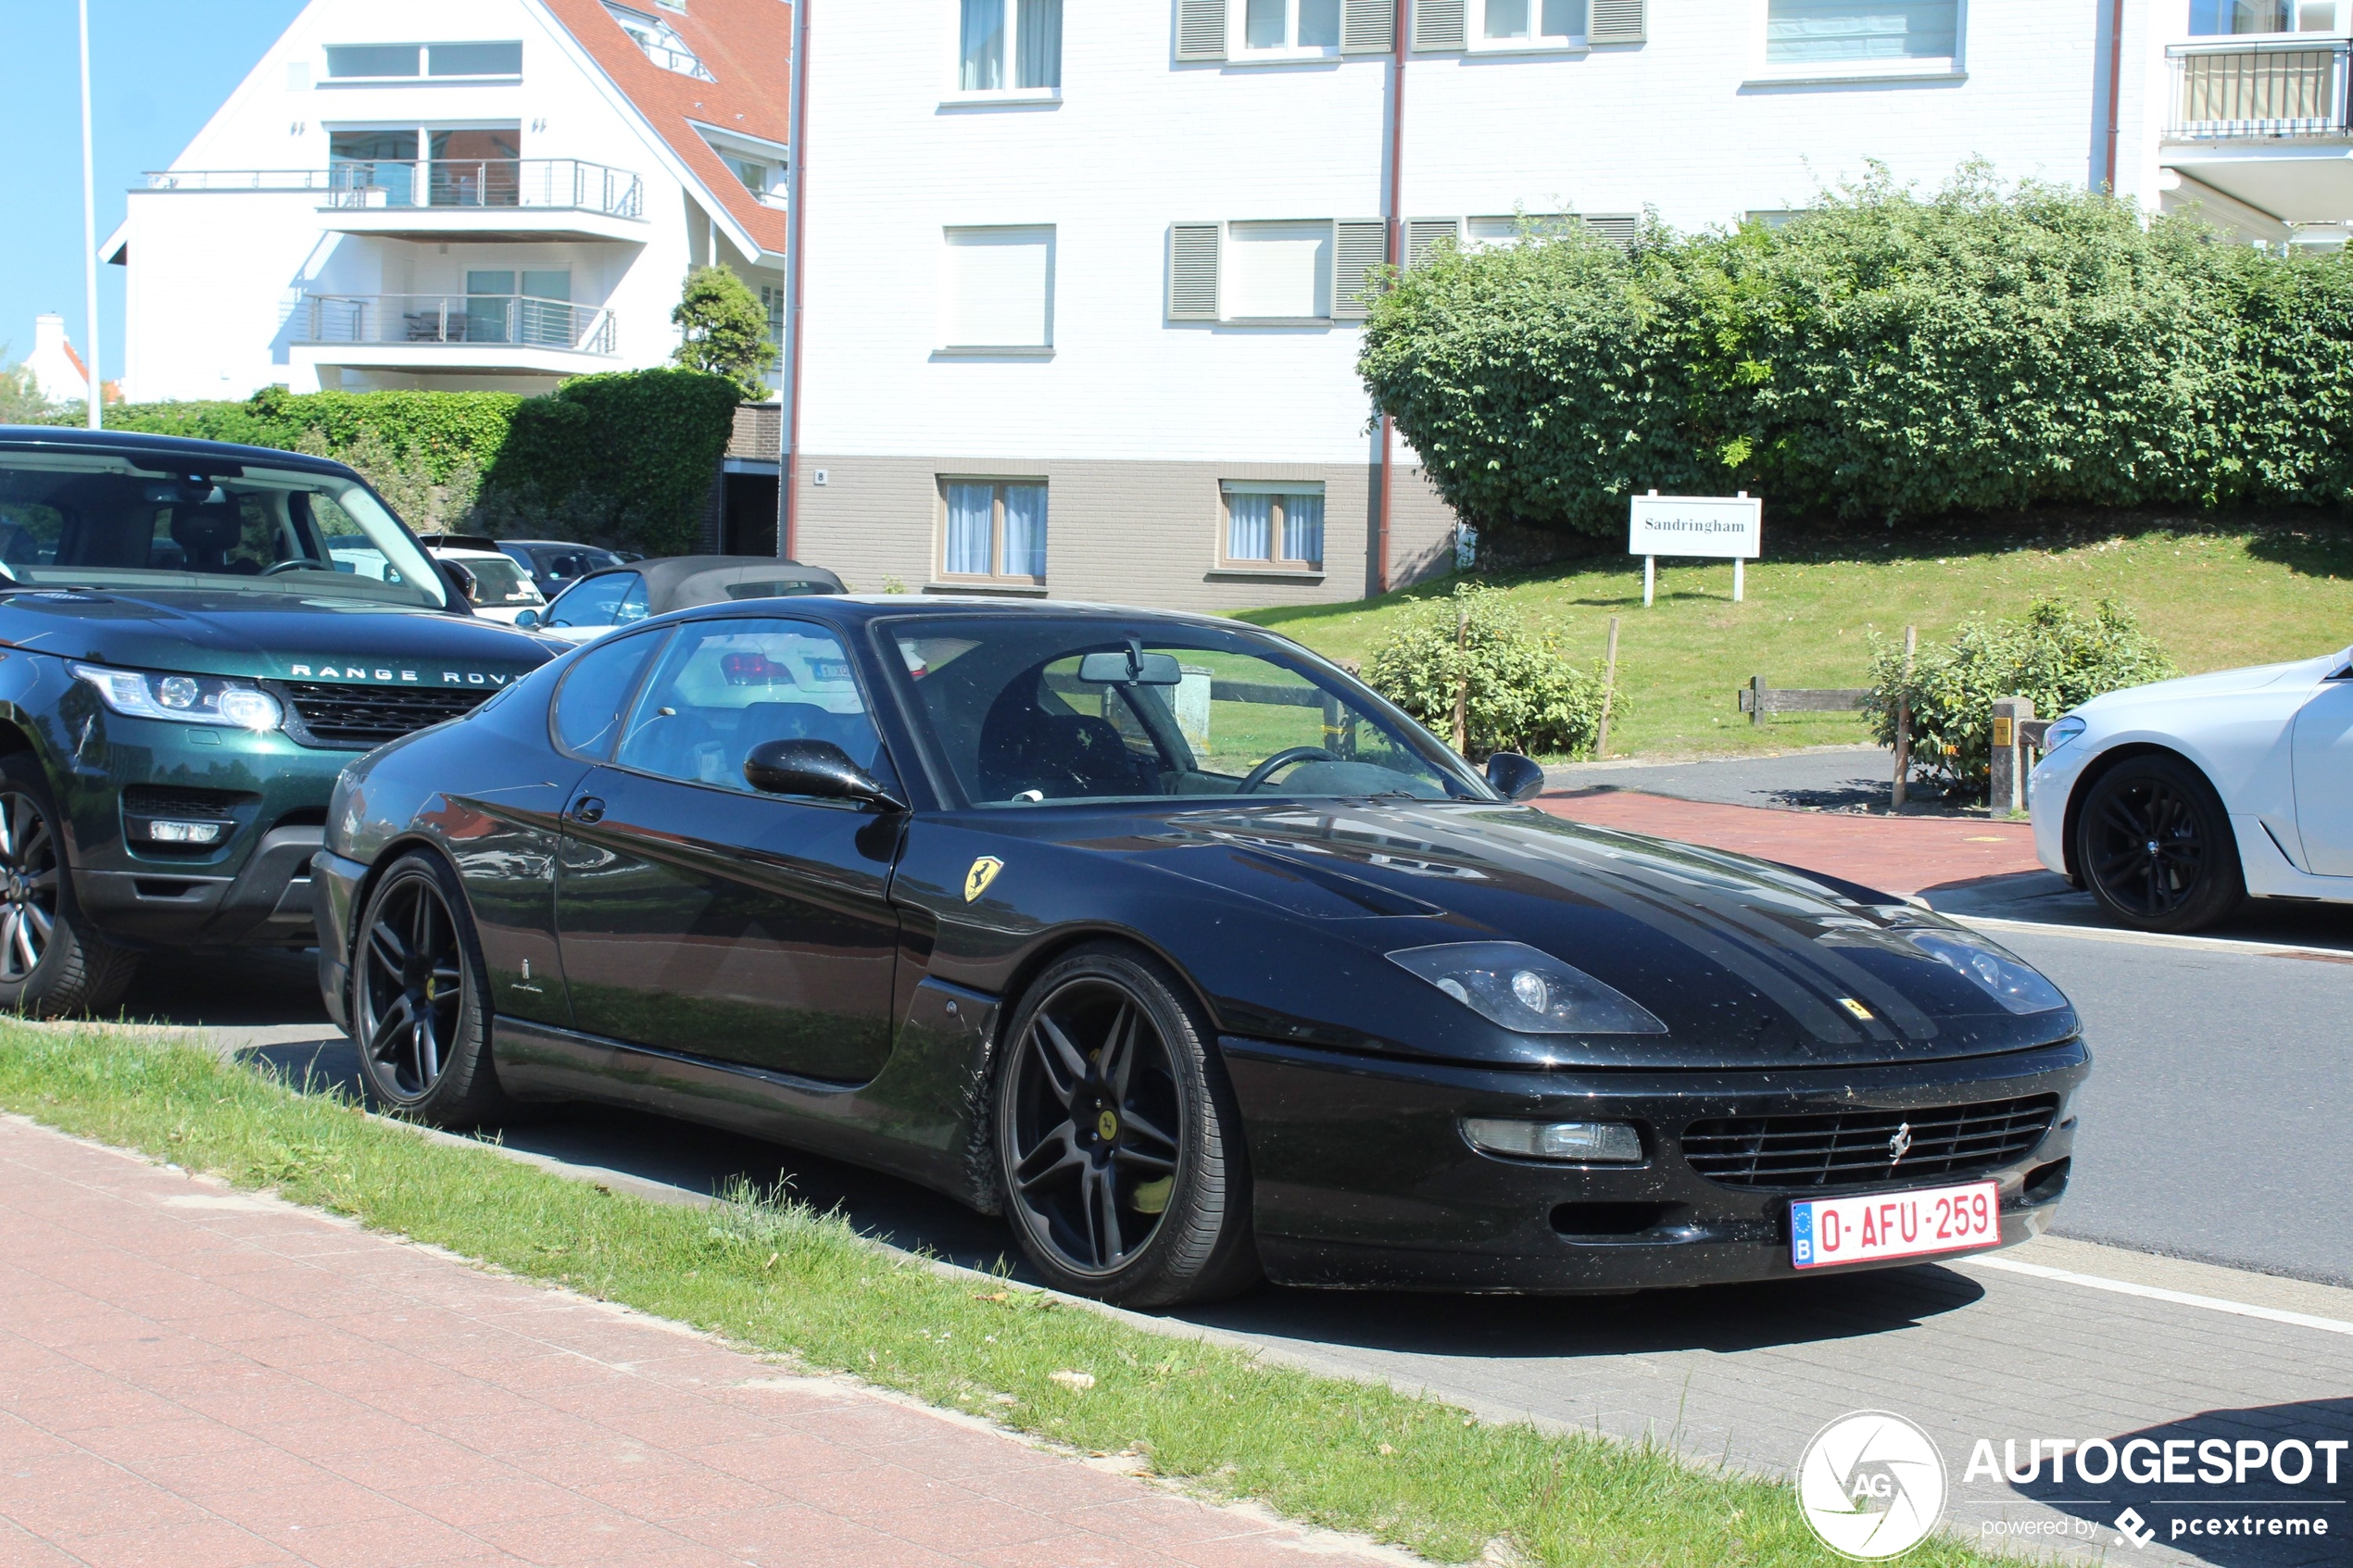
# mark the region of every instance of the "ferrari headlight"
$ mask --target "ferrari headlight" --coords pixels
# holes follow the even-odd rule
[[[1466,942],[1403,949],[1385,956],[1499,1026],[1522,1034],[1642,1035],[1668,1033],[1667,1025],[1649,1010],[1613,987],[1528,945],[1509,942]]]
[[[2060,1010],[2070,1005],[2063,994],[2043,975],[2003,949],[1966,931],[1914,928],[1899,933],[1914,947],[1952,967],[2013,1013],[2023,1015]]]
[[[2082,736],[2088,727],[2086,721],[2080,717],[2065,716],[2052,722],[2045,734],[2043,747],[2046,756]]]
[[[94,687],[108,709],[124,716],[244,729],[258,733],[280,727],[283,712],[277,698],[250,683],[208,676],[157,674],[74,663],[71,673]]]

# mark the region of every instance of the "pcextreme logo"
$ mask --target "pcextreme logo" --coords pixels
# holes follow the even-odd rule
[[[1800,1509],[1810,1527],[1830,1549],[1853,1560],[1871,1562],[1897,1557],[1923,1540],[1938,1524],[1945,1504],[1947,1475],[1940,1450],[1922,1429],[1902,1417],[1884,1411],[1857,1411],[1830,1423],[1811,1439],[1800,1461],[1795,1481]]]

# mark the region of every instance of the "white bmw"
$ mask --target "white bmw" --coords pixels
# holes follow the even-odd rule
[[[2193,676],[2108,693],[2072,710],[2051,725],[2044,759],[2032,776],[2032,812],[2037,853],[2044,864],[2090,891],[2116,920],[2140,929],[2171,932],[2195,930],[2230,913],[2246,897],[2353,904],[2353,648],[2306,660]]]

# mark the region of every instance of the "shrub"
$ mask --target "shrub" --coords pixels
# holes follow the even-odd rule
[[[2108,691],[2168,678],[2177,671],[2125,607],[2103,599],[2088,615],[2059,600],[2038,600],[2020,620],[1970,621],[1944,648],[1922,647],[1907,677],[1901,646],[1872,636],[1872,684],[1865,709],[1878,741],[1894,745],[1898,700],[1908,697],[1914,769],[1953,793],[1983,791],[1990,769],[1992,704],[1997,697],[2022,696],[2032,699],[2037,716],[2050,718]]]
[[[1369,653],[1364,671],[1366,682],[1442,738],[1452,738],[1457,694],[1466,687],[1466,754],[1477,761],[1500,749],[1556,756],[1591,753],[1602,714],[1603,686],[1599,674],[1572,665],[1551,634],[1529,632],[1503,590],[1464,583],[1447,598],[1409,599],[1389,635]],[[1614,717],[1629,711],[1622,689],[1614,702]]]
[[[725,266],[698,267],[689,274],[680,304],[672,312],[672,322],[682,329],[683,340],[672,358],[680,366],[728,378],[737,385],[746,400],[764,400],[770,393],[761,377],[775,365],[779,354],[771,338],[767,311],[740,277]]]

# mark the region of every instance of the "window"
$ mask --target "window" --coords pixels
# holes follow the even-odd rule
[[[513,77],[522,74],[522,44],[520,41],[433,44],[428,50],[428,75],[434,77]]]
[[[768,325],[769,337],[772,344],[781,346],[784,342],[786,290],[778,285],[761,284],[759,290],[760,296]]]
[[[326,50],[328,78],[333,79],[410,78],[420,75],[421,45],[329,45]]]
[[[1053,229],[1050,227],[945,229],[939,340],[945,349],[1043,350],[1051,347]]]
[[[1768,0],[1765,56],[1768,65],[1797,67],[1862,63],[1953,59],[1958,54],[1958,0]]]
[[[1063,0],[961,0],[958,89],[963,93],[1053,92],[1061,87],[1062,24]]]
[[[1228,319],[1291,320],[1328,318],[1331,312],[1333,226],[1329,221],[1302,222],[1236,222],[1228,225],[1222,283],[1224,315]]]
[[[948,480],[942,486],[945,505],[941,577],[958,580],[998,580],[1041,585],[1046,578],[1048,489],[1040,481]]]
[[[512,343],[571,347],[573,309],[569,303],[570,277],[569,270],[470,270],[466,272],[465,341],[476,343]]]
[[[501,41],[417,44],[328,45],[326,51],[329,80],[412,79],[423,75],[438,78],[515,77],[522,73],[522,42]]]
[[[812,624],[776,618],[694,622],[676,631],[632,709],[614,758],[614,765],[680,781],[749,793],[742,770],[749,752],[761,744],[781,740],[822,740],[837,746],[859,766],[873,771],[882,766],[881,744],[842,646],[830,632]]]
[[[663,642],[664,634],[659,632],[606,642],[580,657],[566,674],[557,698],[554,721],[558,743],[562,748],[590,760],[608,759],[619,730],[621,712],[635,690],[648,659]]]
[[[605,8],[630,39],[652,62],[670,71],[705,81],[716,80],[668,21],[609,2]]]
[[[1341,0],[1241,0],[1241,52],[1338,53],[1341,39]]]
[[[582,579],[550,603],[545,620],[547,626],[581,629],[628,624],[648,617],[648,589],[640,573],[616,571]]]
[[[1325,500],[1321,484],[1227,482],[1221,485],[1225,521],[1220,563],[1227,568],[1300,571],[1320,569],[1323,560]]]
[[[1587,0],[1476,0],[1482,6],[1481,41],[1490,46],[1557,46],[1583,40],[1587,24]]]
[[[2336,0],[2192,0],[2189,32],[2194,36],[2231,35],[2255,33],[2309,32],[2333,32],[2338,30],[2339,5]]]

